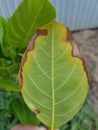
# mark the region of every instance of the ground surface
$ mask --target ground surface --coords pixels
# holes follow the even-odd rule
[[[75,40],[79,43],[80,47],[81,54],[83,55],[84,60],[85,60],[88,71],[90,83],[90,87],[89,94],[91,102],[91,104],[93,104],[95,110],[98,111],[98,29],[93,29],[95,30],[86,30],[75,32],[73,34]]]

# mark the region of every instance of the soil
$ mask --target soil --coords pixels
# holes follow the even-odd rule
[[[89,96],[91,103],[96,111],[98,112],[98,29],[93,29],[95,30],[86,30],[75,32],[73,32],[74,39],[77,41],[80,47],[80,51],[82,55],[84,60],[87,67],[87,69],[89,77],[90,88],[89,91]]]

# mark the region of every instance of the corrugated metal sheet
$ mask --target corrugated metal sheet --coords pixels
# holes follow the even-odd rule
[[[93,28],[98,27],[98,0],[51,0],[55,7],[56,7],[57,13],[57,20],[65,24],[72,30],[77,30],[89,28]],[[17,7],[21,1],[22,0],[0,0],[0,15],[2,15],[6,18],[12,15],[12,14]]]
[[[57,10],[57,20],[65,24],[72,30],[77,30],[81,29],[90,28],[98,27],[98,0],[51,0],[55,6]]]
[[[15,10],[18,6],[20,4],[21,0],[0,0],[0,15],[5,16],[3,17],[7,18],[12,15]]]

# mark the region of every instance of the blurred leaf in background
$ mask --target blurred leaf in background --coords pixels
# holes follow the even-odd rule
[[[25,125],[26,124],[30,124],[38,126],[40,125],[40,121],[36,118],[35,114],[31,111],[23,101],[24,100],[17,98],[19,99],[15,99],[11,102],[10,106],[11,110],[18,118],[21,124]]]
[[[11,19],[10,20],[8,27],[7,34],[7,38],[10,46],[11,46],[18,49],[19,50],[23,49],[23,48],[27,47],[28,44],[34,34],[38,28],[42,26],[43,25],[48,24],[51,20],[56,18],[56,11],[55,9],[49,1],[50,0],[23,0],[23,1],[15,12]]]
[[[9,108],[10,107],[10,103],[14,98],[18,98],[19,97],[19,93],[5,92],[7,91],[1,90],[0,91],[0,130],[10,130],[11,127],[18,123],[18,119],[13,115],[12,114]]]

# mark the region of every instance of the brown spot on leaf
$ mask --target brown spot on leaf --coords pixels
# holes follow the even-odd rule
[[[81,58],[81,56],[79,46],[75,40],[74,39],[70,42],[72,46],[72,55],[77,57]]]
[[[32,50],[34,50],[35,44],[35,42],[37,38],[38,37],[42,35],[44,36],[48,35],[48,31],[46,30],[38,29],[35,34],[32,38],[31,41],[30,41],[28,46],[25,52],[24,53],[23,57],[22,58],[19,72],[19,83],[22,88],[23,79],[22,76],[22,67],[26,61],[28,52]]]
[[[32,110],[36,115],[40,113],[40,111],[36,109],[37,110]]]
[[[89,78],[87,70],[87,67],[82,55],[81,55],[78,43],[74,40],[70,43],[72,44],[72,49],[73,47],[72,52],[72,56],[79,58],[82,62],[84,72],[86,72],[87,77],[87,81],[89,85]]]
[[[44,30],[38,29],[37,32],[38,35],[44,35],[44,36],[48,35],[48,31],[46,30]]]
[[[72,34],[68,28],[67,29],[67,37],[66,41],[70,42],[74,39],[73,38]]]
[[[89,83],[89,79],[87,69],[87,67],[81,54],[80,51],[79,45],[76,41],[76,39],[75,41],[70,30],[67,28],[67,42],[71,44],[72,46],[72,56],[75,57],[79,58],[81,60],[83,64],[83,68],[86,73],[87,77],[88,85]]]
[[[89,78],[87,70],[87,66],[84,60],[82,55],[81,55],[78,43],[73,39],[73,41],[71,41],[72,47],[72,56],[79,58],[82,62],[84,72],[86,72],[87,77],[87,81],[89,85]]]
[[[81,58],[79,47],[77,43],[74,39],[70,30],[67,28],[67,37],[66,41],[70,43],[72,46],[72,54],[73,56],[77,56],[77,57]]]

